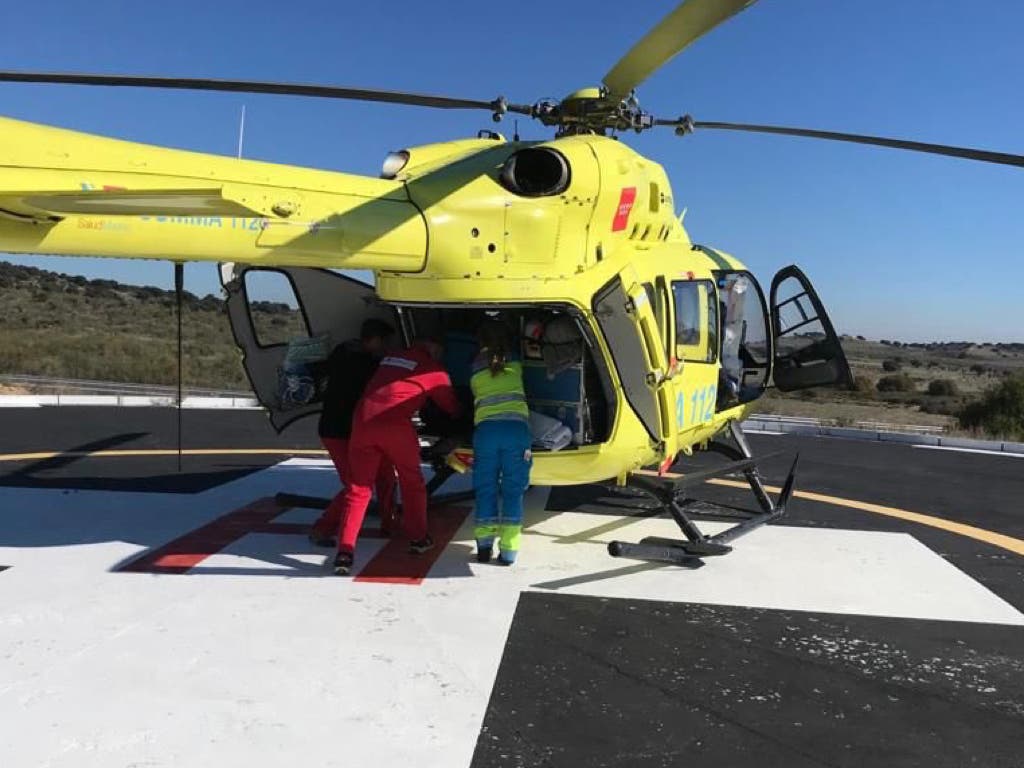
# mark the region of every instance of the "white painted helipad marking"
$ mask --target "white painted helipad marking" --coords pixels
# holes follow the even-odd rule
[[[736,552],[723,557],[705,559],[704,566],[692,571],[673,567],[628,571],[623,575],[599,578],[603,574],[638,562],[608,557],[604,546],[613,539],[637,541],[646,536],[680,537],[672,520],[642,518],[624,528],[594,536],[592,544],[573,544],[571,558],[577,569],[593,568],[595,579],[531,585],[540,589],[549,586],[564,593],[643,599],[651,599],[837,613],[1024,625],[1024,615],[908,534],[774,526],[762,528],[734,542]],[[568,571],[570,556],[556,553],[558,538],[596,526],[602,519],[582,513],[564,513],[533,527],[524,547],[531,561],[542,560],[549,568],[561,562]],[[710,534],[726,529],[728,524],[702,523],[700,528]]]
[[[334,469],[333,461],[329,459],[322,459],[295,457],[279,463],[277,467],[309,467]]]
[[[916,444],[911,447],[933,450],[948,451],[978,454],[999,456],[1019,458],[1024,458],[1024,454],[1019,453],[981,449],[964,448],[949,446],[919,445]]]
[[[1024,616],[908,535],[778,527],[760,529],[738,541],[736,552],[693,571],[613,559],[604,551],[607,540],[678,534],[670,521],[543,511],[548,491],[533,488],[528,496],[529,532],[515,568],[480,565],[471,560],[471,526],[466,524],[421,586],[370,584],[321,576],[325,552],[312,550],[301,535],[249,534],[183,576],[111,573],[116,563],[183,534],[251,500],[283,491],[328,497],[336,489],[333,475],[288,463],[196,495],[1,490],[0,563],[15,566],[0,575],[0,671],[0,765],[105,768],[114,765],[406,765],[448,767],[469,765],[520,590],[943,619],[1024,624]],[[315,510],[291,510],[287,522],[312,521]],[[362,541],[358,557],[369,557],[380,541]]]

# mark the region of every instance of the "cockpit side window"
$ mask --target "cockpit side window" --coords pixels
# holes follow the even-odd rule
[[[675,314],[675,337],[676,357],[685,361],[705,363],[713,362],[717,359],[718,345],[718,299],[713,283],[707,280],[675,281],[671,283]]]
[[[661,280],[658,291],[653,284],[648,282],[642,283],[650,302],[655,318],[662,346],[667,359],[671,359],[673,355],[670,347],[669,318],[667,299],[664,293],[663,281]]]

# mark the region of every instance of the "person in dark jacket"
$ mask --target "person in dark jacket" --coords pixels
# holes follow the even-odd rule
[[[429,399],[451,416],[458,416],[460,406],[448,374],[439,362],[443,346],[435,341],[421,338],[407,350],[386,354],[368,384],[356,410],[349,447],[349,457],[352,480],[345,493],[334,570],[336,575],[347,575],[352,568],[356,542],[371,494],[371,487],[382,462],[393,464],[397,472],[403,507],[402,522],[403,533],[410,539],[410,552],[422,554],[433,547],[433,542],[427,531],[426,503],[427,494],[420,464],[419,438],[410,419]]]
[[[367,384],[377,369],[379,362],[395,333],[395,329],[385,321],[372,318],[362,324],[360,338],[341,343],[334,349],[327,362],[328,380],[318,427],[318,433],[334,464],[343,487],[313,526],[309,535],[310,541],[318,546],[335,547],[339,526],[344,492],[352,483],[349,459],[349,446],[354,412]],[[385,461],[378,466],[375,483],[382,526],[386,532],[393,520],[394,510],[395,471],[392,464]]]

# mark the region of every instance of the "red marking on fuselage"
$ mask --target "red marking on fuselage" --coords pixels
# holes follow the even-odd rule
[[[635,201],[636,195],[636,187],[629,187],[623,188],[620,194],[620,198],[612,224],[612,232],[620,231],[626,228],[631,210]]]

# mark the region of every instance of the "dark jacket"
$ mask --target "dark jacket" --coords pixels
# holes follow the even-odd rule
[[[377,369],[379,361],[363,349],[360,340],[351,340],[336,347],[326,362],[328,381],[319,422],[318,432],[321,437],[348,439],[351,434],[354,411],[368,383]]]

